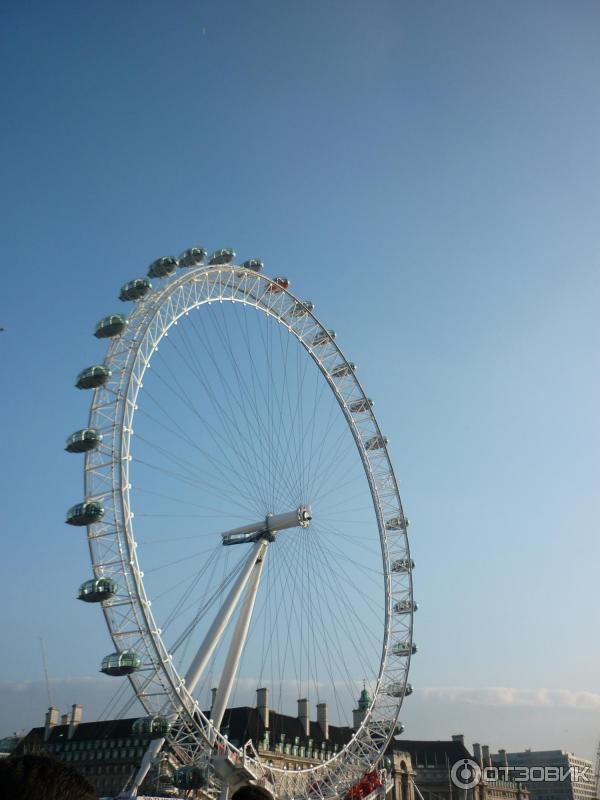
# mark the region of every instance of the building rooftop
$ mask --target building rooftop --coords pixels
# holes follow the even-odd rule
[[[259,712],[257,708],[245,706],[226,710],[220,730],[227,733],[230,741],[244,743],[250,739],[256,743],[262,739],[266,730]],[[319,746],[325,740],[320,725],[314,721],[309,722],[309,737],[305,734],[300,719],[269,710],[269,732],[271,743],[279,742],[281,735],[285,735],[285,742],[293,742],[297,736],[301,742],[311,737],[314,744]],[[350,728],[328,724],[329,734],[327,743],[342,746],[349,741],[353,733]]]
[[[415,767],[421,758],[427,765],[427,759],[432,762],[431,766],[436,765],[441,765],[447,762],[452,763],[462,758],[468,758],[472,757],[463,742],[455,740],[409,740],[401,738],[393,741],[392,749],[407,752],[410,754]]]
[[[70,741],[84,741],[106,739],[123,738],[133,736],[132,725],[139,717],[134,718],[87,722],[81,722],[76,725],[72,735]],[[46,743],[56,743],[69,740],[69,725],[58,724],[51,727]],[[32,729],[29,735],[37,735],[44,741],[45,727],[41,726]]]

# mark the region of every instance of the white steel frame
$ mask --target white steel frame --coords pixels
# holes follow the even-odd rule
[[[106,511],[101,521],[88,526],[88,541],[95,577],[113,577],[119,588],[116,595],[101,604],[116,650],[133,649],[142,659],[142,668],[128,677],[148,715],[162,714],[177,721],[168,736],[172,750],[182,764],[208,764],[212,750],[238,761],[242,756],[259,782],[268,785],[277,798],[343,796],[351,785],[378,762],[395,731],[405,688],[412,650],[413,608],[412,566],[407,533],[407,525],[386,444],[365,393],[352,368],[334,371],[335,367],[348,364],[341,350],[312,312],[298,314],[298,299],[288,290],[273,291],[273,279],[235,265],[181,269],[176,276],[135,304],[124,333],[111,340],[104,363],[113,373],[107,384],[94,390],[88,424],[103,434],[102,446],[85,454],[84,497],[102,503]],[[200,650],[185,679],[177,671],[163,641],[144,587],[143,572],[138,562],[130,501],[130,445],[139,392],[153,354],[172,326],[198,306],[218,302],[242,303],[274,318],[298,339],[320,370],[334,394],[354,438],[368,481],[379,528],[386,596],[386,605],[380,670],[370,707],[362,724],[346,747],[315,767],[292,772],[270,766],[234,747],[200,708],[192,695],[195,676],[200,673],[206,656]],[[351,404],[364,400],[361,411],[351,412]],[[365,447],[368,441],[380,442],[379,448]],[[409,610],[394,614],[394,607]],[[263,547],[262,539],[254,547]]]

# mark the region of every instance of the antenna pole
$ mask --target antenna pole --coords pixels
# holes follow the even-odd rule
[[[48,700],[49,706],[53,706],[50,687],[50,683],[48,673],[46,652],[45,643],[43,637],[40,637],[40,643],[42,658],[45,680]]]

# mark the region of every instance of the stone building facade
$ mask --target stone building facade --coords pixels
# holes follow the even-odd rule
[[[73,705],[71,713],[60,718],[57,709],[50,707],[43,727],[33,728],[17,746],[17,753],[46,753],[74,768],[92,783],[100,797],[111,797],[119,793],[134,777],[152,737],[141,734],[137,718],[83,723],[81,706]],[[256,707],[246,706],[226,709],[221,729],[235,746],[244,747],[249,741],[263,761],[279,768],[294,770],[317,765],[329,759],[344,747],[362,721],[370,703],[368,693],[364,689],[353,712],[353,728],[329,723],[327,704],[321,703],[316,706],[316,719],[312,720],[307,699],[298,700],[297,716],[284,715],[270,709],[267,689],[258,689]],[[528,787],[510,780],[492,779],[487,774],[476,786],[466,789],[456,786],[452,779],[452,767],[458,762],[469,760],[477,762],[481,767],[493,764],[488,747],[474,744],[472,753],[466,748],[462,734],[447,740],[409,740],[397,737],[392,741],[379,767],[386,770],[388,800],[594,800],[591,795],[572,792],[567,796],[531,796]],[[173,780],[177,765],[166,745],[157,767],[151,771],[141,788],[141,793],[154,796],[174,796]]]
[[[82,723],[82,707],[74,704],[70,713],[59,718],[59,711],[52,706],[47,712],[44,726],[32,729],[20,742],[15,751],[16,754],[36,753],[49,755],[71,767],[88,779],[100,797],[111,797],[117,794],[135,774],[149,742],[149,737],[137,734],[132,730],[137,718]],[[152,772],[142,788],[148,794],[154,794],[162,788],[170,786],[173,769],[166,753],[160,770]]]
[[[529,779],[523,780],[522,785],[526,787],[531,795],[531,800],[596,800],[596,783],[592,762],[562,750],[557,750],[508,752],[501,749],[497,754],[491,756],[490,763],[499,768],[510,767],[512,774],[517,777],[526,775],[524,768],[530,769]]]

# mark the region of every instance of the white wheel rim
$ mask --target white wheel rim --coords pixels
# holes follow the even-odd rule
[[[327,381],[340,406],[358,449],[370,490],[379,529],[385,587],[385,614],[380,668],[367,717],[348,745],[328,760],[306,770],[290,772],[250,759],[258,776],[269,778],[281,798],[318,794],[342,795],[362,774],[375,766],[394,732],[407,680],[412,648],[412,619],[413,615],[412,574],[406,524],[395,477],[384,440],[378,449],[367,449],[364,444],[382,435],[371,409],[357,414],[350,411],[350,404],[366,397],[354,373],[339,378],[331,375],[335,367],[348,363],[333,339],[324,347],[310,347],[316,335],[327,331],[312,313],[290,318],[289,309],[299,300],[288,291],[268,292],[272,279],[234,266],[188,269],[135,305],[124,334],[110,342],[105,363],[112,371],[110,382],[94,391],[88,425],[104,433],[103,447],[85,454],[85,499],[102,501],[106,512],[101,521],[88,527],[88,539],[95,577],[112,577],[120,587],[119,595],[103,603],[103,610],[116,650],[133,649],[141,655],[144,669],[128,677],[148,714],[163,713],[167,706],[180,716],[170,736],[171,746],[184,764],[207,761],[207,742],[215,740],[224,751],[239,755],[239,750],[215,730],[183,683],[161,637],[144,584],[144,576],[138,560],[130,503],[131,434],[141,383],[155,351],[171,327],[192,310],[212,302],[244,303],[277,320],[302,344]],[[401,562],[407,566],[401,572],[390,569],[392,564]],[[400,521],[392,530],[385,528],[393,518]],[[400,687],[399,696],[392,696],[390,686]],[[408,612],[394,613],[399,604]]]

